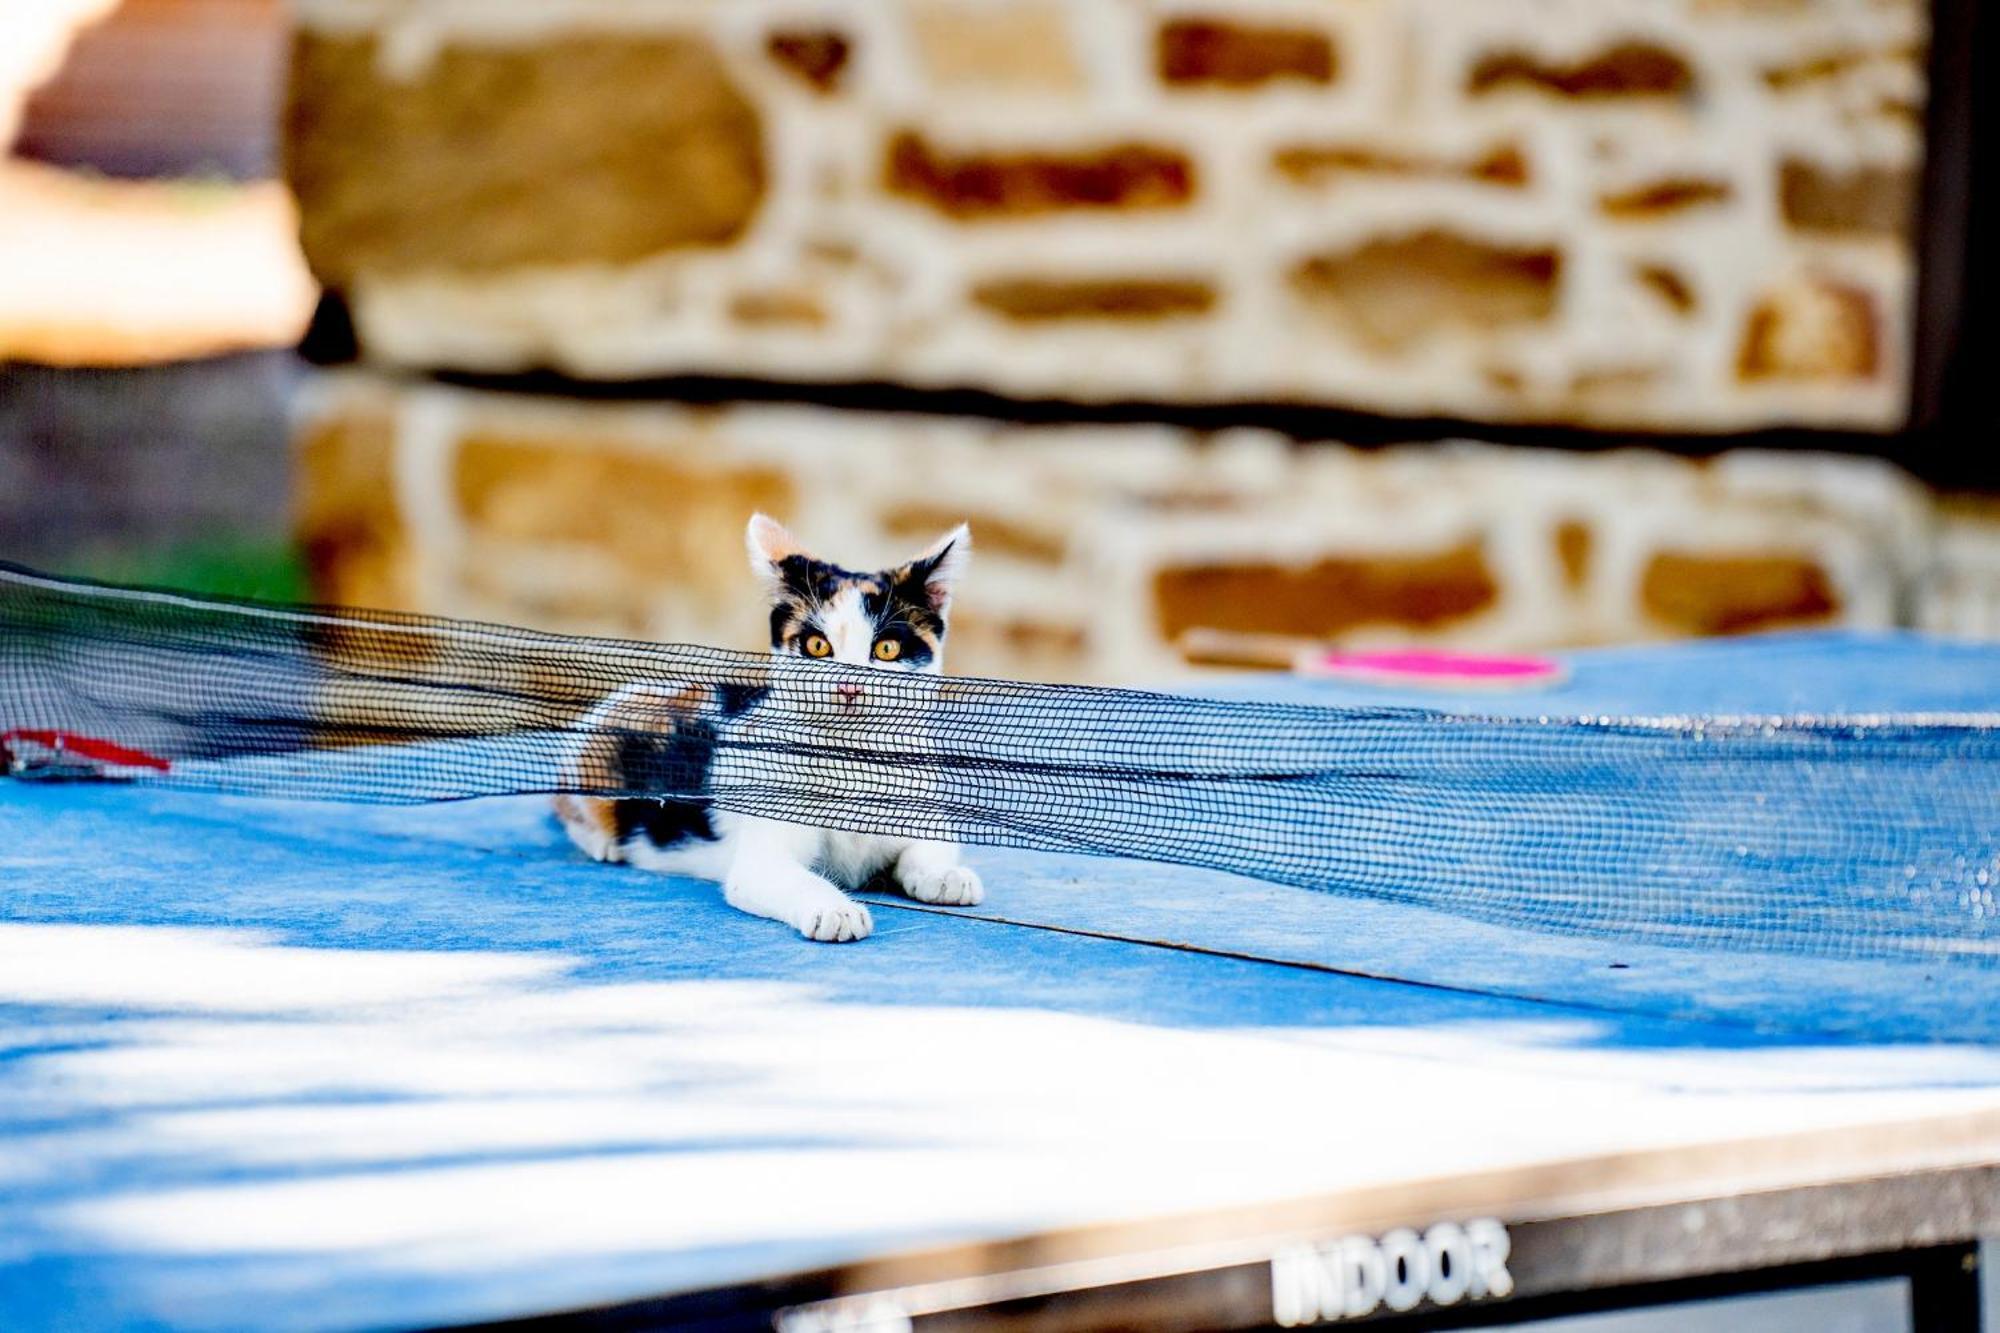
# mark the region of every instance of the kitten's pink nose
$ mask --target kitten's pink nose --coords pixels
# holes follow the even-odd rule
[[[843,706],[852,706],[859,702],[863,692],[863,688],[859,683],[843,682],[836,685],[836,692]]]

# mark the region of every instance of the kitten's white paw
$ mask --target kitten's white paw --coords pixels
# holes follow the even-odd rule
[[[617,862],[626,859],[617,840],[615,808],[613,801],[558,795],[553,802],[556,815],[573,842],[591,858],[603,862]]]
[[[921,902],[941,905],[970,906],[982,903],[984,895],[983,886],[976,872],[964,865],[939,868],[926,867],[904,877],[902,887],[909,896]]]
[[[872,918],[865,905],[850,900],[812,910],[804,914],[794,923],[804,937],[818,942],[848,942],[866,938],[872,931]]]

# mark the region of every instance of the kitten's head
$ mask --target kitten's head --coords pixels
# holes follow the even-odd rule
[[[777,521],[759,513],[749,521],[747,543],[752,569],[765,579],[770,595],[770,635],[773,654],[822,659],[894,671],[934,673],[940,669],[952,591],[970,556],[970,536],[962,523],[909,562],[875,572],[855,572],[809,555]],[[862,687],[846,681],[834,686],[838,703],[849,710],[861,707]]]

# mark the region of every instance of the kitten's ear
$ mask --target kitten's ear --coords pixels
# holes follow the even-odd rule
[[[908,581],[921,584],[932,608],[941,614],[948,609],[956,583],[962,576],[970,559],[971,541],[968,525],[961,523],[906,566]]]
[[[746,531],[746,545],[752,570],[760,577],[775,582],[783,577],[779,566],[787,557],[803,554],[803,550],[795,538],[777,521],[762,513],[755,513],[749,521]]]

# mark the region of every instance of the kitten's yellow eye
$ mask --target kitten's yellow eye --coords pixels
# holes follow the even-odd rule
[[[873,647],[873,655],[877,660],[886,662],[895,660],[901,655],[901,645],[898,640],[891,638],[884,638],[876,641]]]
[[[809,656],[815,658],[824,658],[831,655],[832,649],[828,640],[821,635],[813,634],[806,638],[803,645],[805,653]]]

